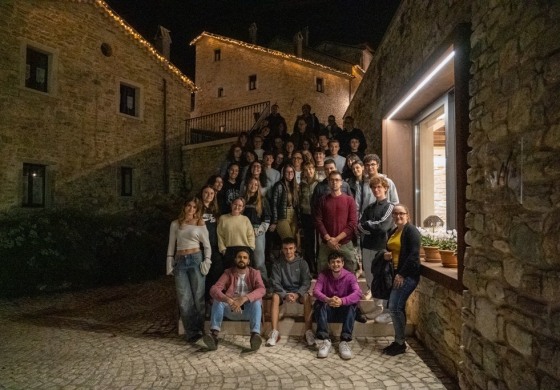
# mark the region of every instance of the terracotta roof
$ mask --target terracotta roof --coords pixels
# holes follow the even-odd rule
[[[195,45],[200,40],[205,37],[211,38],[252,50],[295,62],[305,65],[311,66],[349,78],[354,78],[354,76],[350,73],[303,58],[297,57],[297,56],[280,51],[271,49],[261,46],[241,41],[204,31],[197,37],[190,42],[190,45]]]

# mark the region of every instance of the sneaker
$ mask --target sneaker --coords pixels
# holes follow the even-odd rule
[[[331,341],[328,339],[324,339],[319,349],[317,355],[318,358],[325,358],[327,357],[330,350],[331,345]]]
[[[312,346],[316,344],[315,336],[312,330],[306,330],[305,335],[305,339],[307,343],[307,345],[311,347]]]
[[[379,323],[388,324],[392,322],[392,320],[390,314],[390,313],[385,312],[375,317],[375,322]]]
[[[252,333],[250,339],[250,350],[253,351],[257,351],[260,347],[262,343],[262,339],[258,333]]]
[[[276,344],[280,339],[280,335],[278,330],[274,329],[270,334],[270,335],[266,343],[266,346],[275,346]]]
[[[385,352],[385,354],[390,356],[394,356],[405,353],[406,349],[407,349],[406,344],[407,343],[399,344],[395,343],[396,345],[392,348]]]
[[[351,349],[347,341],[341,341],[339,345],[339,353],[341,358],[345,360],[348,360],[352,358],[353,357]]]
[[[399,344],[395,342],[392,342],[392,343],[384,348],[383,348],[382,352],[385,353],[386,353],[394,348]]]
[[[362,323],[367,323],[368,319],[366,315],[362,312],[362,310],[358,308],[356,311],[355,317],[355,321]]]
[[[208,334],[203,336],[202,339],[208,350],[213,351],[217,350],[218,341],[218,337],[212,334]]]

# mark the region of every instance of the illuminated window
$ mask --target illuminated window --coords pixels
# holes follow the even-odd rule
[[[214,61],[220,61],[221,59],[221,50],[219,49],[215,49],[214,52]]]
[[[133,116],[138,116],[139,114],[138,108],[139,96],[139,92],[138,88],[128,85],[120,83],[120,106],[119,110],[121,113]]]
[[[28,88],[34,89],[43,92],[49,92],[49,73],[50,69],[49,64],[51,55],[27,46],[26,53],[25,85]]]
[[[22,206],[27,207],[45,207],[45,195],[46,173],[46,166],[44,165],[23,163],[23,181],[22,202]]]
[[[257,87],[257,76],[255,75],[250,75],[249,78],[249,90],[255,90]]]
[[[319,92],[323,93],[324,91],[324,79],[322,78],[316,78],[316,91]]]
[[[132,196],[133,194],[133,169],[129,167],[121,167],[121,196]]]

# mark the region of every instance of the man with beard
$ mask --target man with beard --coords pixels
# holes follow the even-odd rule
[[[210,334],[203,337],[204,342],[209,350],[217,350],[218,338],[224,316],[232,320],[248,320],[250,324],[250,351],[256,351],[260,348],[262,341],[260,334],[262,311],[262,298],[265,294],[266,290],[259,271],[249,266],[250,256],[248,250],[242,249],[237,252],[233,266],[225,271],[217,282],[210,288],[210,294],[213,300],[210,323]]]

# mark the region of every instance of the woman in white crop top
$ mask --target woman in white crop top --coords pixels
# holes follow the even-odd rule
[[[208,231],[202,216],[202,202],[198,199],[193,197],[186,200],[178,219],[171,222],[167,255],[167,274],[175,276],[176,293],[186,337],[189,342],[195,342],[202,337],[204,328],[205,310],[205,276],[211,267],[211,249]]]

